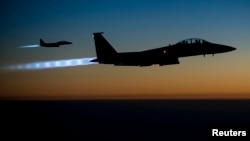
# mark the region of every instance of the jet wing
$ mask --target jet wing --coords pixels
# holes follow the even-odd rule
[[[152,62],[152,64],[159,64],[160,66],[167,65],[175,64],[179,64],[178,56],[174,53],[172,49],[168,47],[164,47],[160,48],[154,49],[143,51],[141,52],[142,56],[141,54],[142,60],[144,60],[146,62]]]
[[[179,62],[178,57],[166,57],[166,58],[162,60],[159,64],[160,66],[167,65],[175,64],[179,64]]]

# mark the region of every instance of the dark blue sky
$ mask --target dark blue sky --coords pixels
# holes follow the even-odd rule
[[[220,71],[224,71],[223,66],[226,69],[234,68],[223,77],[222,82],[227,81],[229,76],[234,76],[238,74],[244,74],[234,82],[241,82],[240,78],[248,79],[250,67],[248,61],[250,59],[249,55],[250,23],[250,1],[246,0],[199,0],[179,1],[175,0],[171,1],[161,0],[154,1],[136,0],[73,0],[69,1],[59,0],[31,0],[23,1],[9,0],[1,3],[0,48],[1,60],[0,65],[2,66],[41,61],[66,59],[96,56],[95,51],[94,44],[91,33],[103,31],[105,36],[118,52],[129,51],[137,51],[155,48],[175,43],[181,40],[192,37],[198,37],[212,42],[224,44],[236,47],[237,51],[214,59],[208,58],[206,63],[201,61],[202,57],[181,60],[182,70],[174,65],[174,73],[170,77],[183,75],[182,79],[191,75],[198,80],[192,83],[204,83],[208,81],[201,77],[201,74],[221,76]],[[114,78],[117,82],[117,88],[115,92],[126,89],[132,89],[132,87],[145,87],[141,83],[145,80],[140,77],[136,79],[142,80],[132,84],[128,82],[124,82],[124,78],[117,78],[117,76],[134,76],[138,73],[144,74],[146,80],[156,78],[152,83],[164,82],[169,76],[171,72],[165,72],[173,67],[165,66],[167,67],[152,67],[133,73],[134,68],[128,67],[119,68],[115,74]],[[104,70],[101,74],[97,73],[96,75],[102,76],[114,73],[114,67],[109,65],[92,66],[56,69],[54,73],[58,71],[63,71],[67,74],[78,71],[80,76],[88,73],[88,80],[92,83],[97,82],[95,74],[90,75],[88,71],[93,72],[97,70]],[[39,48],[21,49],[17,47],[24,45],[38,44],[41,37],[48,42],[52,42],[60,40],[65,40],[72,41],[73,45],[63,47],[55,49]],[[25,78],[37,82],[39,79],[33,76],[31,79],[30,73],[37,73],[36,71],[32,71],[24,74],[20,72],[11,72],[12,76],[21,75],[24,80],[17,83],[26,82]],[[182,93],[177,90],[177,86],[181,83],[180,88],[190,89],[185,87],[185,82],[178,77],[172,85],[171,92]],[[166,85],[149,87],[152,93],[167,93]],[[15,82],[15,77],[9,77],[5,71],[0,74],[5,76],[3,81]],[[36,75],[45,78],[52,73],[45,70]],[[194,68],[198,69],[207,68],[205,72],[194,73],[190,68]],[[102,77],[101,82],[97,81],[98,85],[103,85],[110,78]],[[72,80],[83,83],[79,76],[76,75]],[[222,68],[217,70],[212,70],[213,66],[220,66]],[[59,81],[68,81],[68,77],[62,77]],[[93,93],[103,93],[91,89],[87,89]],[[147,72],[148,69],[153,69],[157,73],[151,72]],[[192,90],[196,92],[195,85],[191,85]],[[112,89],[108,85],[102,89]],[[8,92],[9,85],[6,84],[5,88]],[[188,71],[193,72],[189,74],[183,73]],[[232,84],[221,87],[224,89]],[[80,84],[77,88],[80,94]],[[234,89],[235,93],[240,87]],[[55,76],[55,84],[57,84],[57,80]],[[134,93],[140,93],[139,89]],[[247,88],[245,84],[242,89]],[[129,70],[125,72],[121,74],[124,70]],[[204,84],[203,88],[208,88]],[[148,87],[150,84],[144,84]],[[213,64],[215,60],[217,64]],[[205,93],[208,91],[201,91]]]

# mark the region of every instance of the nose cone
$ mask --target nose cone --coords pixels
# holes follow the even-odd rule
[[[214,48],[215,46],[214,51],[218,53],[228,52],[236,50],[236,48],[229,46],[224,45],[220,45],[216,44],[218,45],[214,46]]]
[[[236,50],[236,48],[230,46],[226,46],[225,49],[227,52]]]

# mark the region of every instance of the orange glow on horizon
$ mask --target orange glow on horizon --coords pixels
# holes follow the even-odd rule
[[[111,65],[99,65],[83,67],[78,67],[32,71],[4,72],[0,72],[1,78],[0,95],[0,99],[250,99],[250,83],[249,66],[247,61],[238,61],[234,59],[230,59],[231,55],[219,56],[202,58],[204,56],[186,58],[180,59],[181,64],[161,67],[156,65],[148,67],[119,67]]]

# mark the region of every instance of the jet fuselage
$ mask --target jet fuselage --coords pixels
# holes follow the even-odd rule
[[[208,41],[196,38],[192,38],[184,40],[173,45],[171,45],[159,48],[137,52],[131,52],[117,53],[111,45],[107,42],[105,38],[101,35],[103,33],[93,33],[94,37],[97,55],[97,59],[96,59],[92,61],[97,61],[100,63],[107,64],[111,64],[123,66],[149,66],[155,64],[159,64],[160,66],[165,65],[175,64],[179,64],[178,58],[180,57],[184,57],[200,55],[211,54],[222,53],[235,50],[235,48],[229,46],[212,43],[208,42]]]
[[[61,41],[53,43],[45,43],[41,38],[40,41],[40,46],[45,47],[60,47],[58,46],[63,45],[72,44],[72,42],[65,41]]]

